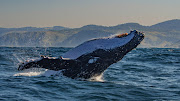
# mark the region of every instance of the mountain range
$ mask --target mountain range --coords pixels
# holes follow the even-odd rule
[[[148,48],[152,47],[161,48],[180,48],[180,22],[179,18],[174,20],[170,20],[163,22],[150,26],[144,26],[137,23],[128,23],[122,24],[115,26],[108,26],[92,25],[88,25],[78,28],[68,28],[60,26],[48,27],[41,28],[33,27],[12,28],[0,28],[0,46],[11,47],[74,47],[88,40],[95,38],[111,36],[111,35],[123,33],[128,33],[132,30],[137,30],[145,33],[145,38],[144,40],[139,47]]]

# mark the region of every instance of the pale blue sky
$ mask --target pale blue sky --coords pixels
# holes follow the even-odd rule
[[[62,26],[69,27],[79,27],[90,24],[103,25],[108,26],[112,26],[124,23],[132,22],[136,22],[145,25],[151,25],[160,22],[173,19],[180,19],[180,12],[179,14],[180,6],[180,0],[0,0],[0,27],[24,27],[28,26],[41,27]]]

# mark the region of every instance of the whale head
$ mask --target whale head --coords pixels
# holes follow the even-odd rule
[[[66,53],[65,54],[63,57],[71,59],[78,61],[80,61],[80,64],[71,69],[64,71],[64,75],[65,75],[72,78],[92,78],[90,77],[101,75],[110,65],[119,61],[129,52],[133,49],[137,47],[144,38],[144,34],[135,30],[128,33],[115,35],[115,36],[90,40],[74,48]]]

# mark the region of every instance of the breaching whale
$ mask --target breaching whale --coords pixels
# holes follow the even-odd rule
[[[57,58],[51,58],[42,56],[40,59],[30,61],[19,65],[18,70],[22,70],[35,67],[38,68],[45,68],[51,70],[57,71],[62,70],[63,75],[74,79],[75,78],[82,78],[87,79],[92,77],[101,75],[110,65],[119,61],[129,52],[133,49],[137,47],[144,38],[144,34],[135,30],[131,31],[128,35],[128,33],[116,35],[109,37],[94,39],[87,41],[67,52],[61,57]]]

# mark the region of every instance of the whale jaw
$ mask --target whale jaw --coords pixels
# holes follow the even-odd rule
[[[67,52],[63,57],[64,58],[59,58],[55,59],[42,57],[41,59],[24,63],[20,65],[19,66],[18,70],[21,70],[31,68],[35,66],[39,68],[44,68],[57,71],[62,70],[63,75],[74,79],[75,78],[82,78],[87,79],[92,77],[95,76],[101,75],[110,65],[119,61],[129,52],[133,49],[137,47],[144,38],[144,34],[136,31],[135,29],[134,31],[132,31],[128,34],[113,36],[115,37],[97,39],[88,41],[82,44]],[[70,58],[68,59],[63,59],[65,58]],[[73,56],[70,55],[72,54]]]

